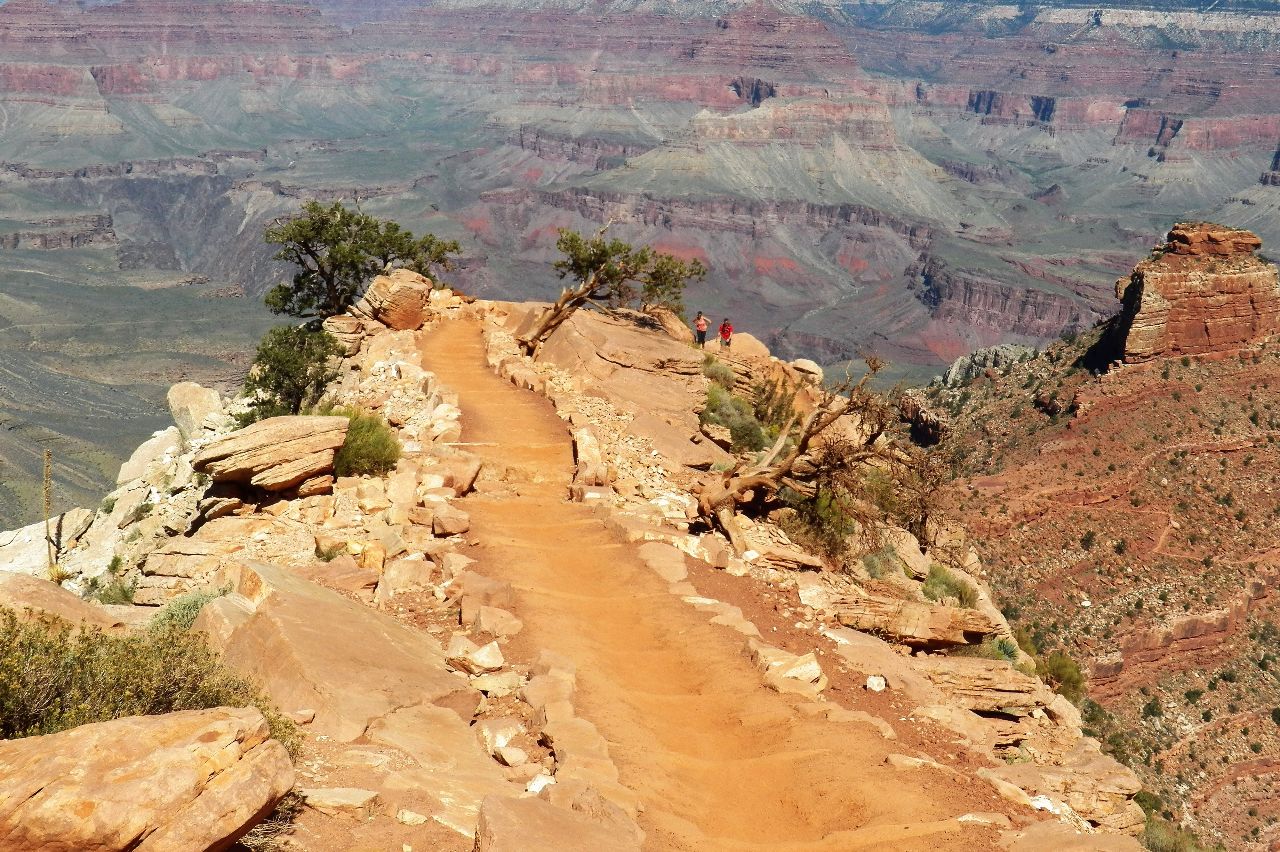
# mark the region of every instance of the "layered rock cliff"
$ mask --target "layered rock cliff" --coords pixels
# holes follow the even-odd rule
[[[1276,266],[1255,255],[1262,241],[1251,232],[1203,223],[1184,223],[1173,226],[1166,243],[1136,266],[1130,278],[1117,281],[1116,294],[1123,304],[1121,323],[1124,339],[1123,358],[1130,363],[1163,356],[1220,353],[1252,344],[1280,329],[1280,278]]]

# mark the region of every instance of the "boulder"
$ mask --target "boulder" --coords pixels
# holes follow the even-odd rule
[[[365,335],[364,323],[358,318],[350,315],[337,315],[326,318],[321,325],[326,333],[335,339],[345,355],[353,355],[358,352]]]
[[[980,643],[985,638],[999,633],[999,626],[978,610],[896,599],[867,593],[860,593],[842,598],[836,605],[837,620],[846,627],[882,634],[911,647],[939,649],[951,646]]]
[[[196,455],[192,465],[196,471],[209,473],[215,482],[234,482],[252,485],[270,491],[283,491],[297,486],[309,479],[331,473],[335,454],[345,440],[348,427],[348,418],[337,416],[284,416],[265,419],[211,443]]]
[[[236,591],[206,604],[193,627],[206,633],[227,664],[261,682],[270,697],[282,708],[313,708],[316,714],[310,729],[345,743],[361,737],[373,722],[400,708],[431,704],[458,712],[450,715],[465,729],[459,714],[469,721],[479,698],[463,677],[445,669],[443,650],[432,637],[393,618],[279,568],[258,562],[243,562]]]
[[[799,373],[803,376],[819,384],[823,383],[824,377],[824,372],[822,367],[812,360],[802,358],[791,361],[791,366]]]
[[[135,594],[134,603],[147,606],[160,606],[181,595],[200,588],[216,588],[224,583],[222,573],[223,559],[243,548],[243,542],[177,536],[146,556]]]
[[[189,441],[210,423],[212,418],[225,413],[221,398],[217,391],[202,386],[193,382],[180,382],[169,389],[167,396],[169,410],[184,442]]]
[[[1147,259],[1137,265],[1130,276],[1116,281],[1116,294],[1123,304],[1120,320],[1124,361],[1139,362],[1158,357],[1228,351],[1250,345],[1280,330],[1280,274],[1275,266],[1253,253],[1262,245],[1260,239],[1250,232],[1204,223],[1179,223],[1170,231],[1167,242]]]
[[[38,617],[53,616],[78,625],[86,625],[109,630],[121,627],[124,622],[110,613],[105,608],[90,603],[50,581],[22,574],[0,572],[0,606],[17,612],[20,617],[33,616]]]
[[[388,274],[375,277],[362,297],[356,302],[350,312],[356,316],[368,318],[396,330],[412,330],[420,328],[430,312],[429,303],[433,285],[431,281],[418,273],[405,269],[395,269]]]
[[[1123,834],[1140,835],[1145,825],[1143,810],[1131,799],[1141,788],[1141,783],[1135,773],[1101,752],[1096,740],[1082,737],[1057,765],[1014,764],[993,770],[995,775],[1034,795],[1045,795],[1065,803],[1076,813],[1093,824]]]
[[[475,852],[599,852],[604,849],[613,852],[639,852],[640,846],[632,832],[611,825],[595,822],[579,813],[558,807],[538,798],[516,798],[489,796],[482,803],[475,839]]]
[[[166,456],[176,455],[181,449],[183,437],[178,427],[172,427],[158,432],[149,439],[138,446],[128,460],[121,466],[116,479],[117,485],[137,479],[145,475],[152,464]]]
[[[284,746],[272,739],[262,714],[254,708],[218,708],[129,718],[86,725],[52,735],[0,742],[0,850],[59,852],[130,850],[134,852],[199,852],[226,849],[273,808],[294,783],[294,770]]]
[[[449,536],[465,534],[470,528],[470,519],[466,513],[446,503],[442,503],[434,508],[432,528],[436,536]]]
[[[1026,716],[1049,705],[1054,696],[1039,679],[1018,672],[1006,661],[968,657],[919,656],[913,659],[914,667],[939,689],[949,702],[974,711],[1019,716]]]
[[[735,332],[732,337],[731,354],[738,357],[746,357],[769,358],[771,353],[766,345],[753,335],[745,332]],[[718,347],[718,343],[714,344]]]
[[[0,572],[8,572],[42,576],[46,574],[48,567],[50,538],[54,544],[53,553],[55,560],[74,547],[94,521],[94,512],[80,508],[76,508],[49,520],[47,527],[44,520],[18,529],[0,533]]]
[[[378,792],[356,788],[310,788],[299,791],[307,806],[325,815],[348,817],[360,820],[368,819],[372,817],[379,802]]]

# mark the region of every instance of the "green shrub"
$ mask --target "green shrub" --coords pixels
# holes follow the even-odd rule
[[[861,559],[863,565],[868,574],[874,579],[878,579],[892,572],[899,571],[901,567],[901,561],[892,545],[885,545],[878,550],[864,555]]]
[[[1196,836],[1152,814],[1148,818],[1145,830],[1142,836],[1143,845],[1151,852],[1208,852],[1207,848],[1202,846]]]
[[[959,602],[962,607],[973,607],[976,603],[976,593],[970,585],[962,581],[944,567],[936,564],[932,564],[922,590],[926,598],[933,601],[941,601],[948,598],[953,598]]]
[[[333,409],[327,413],[348,417],[349,426],[344,443],[335,456],[334,469],[337,476],[383,475],[394,468],[401,455],[401,446],[393,431],[383,418],[375,414],[358,410]]]
[[[1003,638],[998,640],[990,638],[979,644],[961,646],[951,651],[950,655],[955,656],[974,657],[993,660],[998,660],[1012,663],[1017,660],[1018,652],[1016,644],[1009,640]]]
[[[1078,663],[1063,651],[1055,651],[1047,656],[1037,659],[1036,671],[1039,677],[1047,683],[1050,687],[1076,705],[1084,698],[1085,677]]]
[[[728,391],[733,391],[735,384],[735,375],[731,368],[710,355],[705,355],[703,364],[702,373],[714,384]]]
[[[169,602],[152,617],[148,625],[148,630],[159,631],[174,629],[185,631],[191,627],[205,604],[228,593],[229,589],[189,592]]]
[[[338,374],[336,359],[342,351],[335,339],[324,331],[314,331],[304,327],[278,326],[268,331],[258,346],[253,364],[244,383],[245,394],[252,400],[250,410],[239,418],[241,426],[274,416],[298,414],[307,406],[315,403]]]
[[[766,439],[763,427],[753,414],[751,406],[744,400],[732,394],[718,384],[714,383],[709,386],[705,405],[700,417],[702,423],[719,425],[729,429],[732,440],[732,447],[735,452],[757,452],[766,446]]]
[[[1133,798],[1135,803],[1139,805],[1146,814],[1158,813],[1163,807],[1163,801],[1158,795],[1146,790],[1140,790]]]
[[[100,603],[108,605],[127,604],[133,604],[136,591],[136,584],[119,579],[113,579],[109,584],[92,590],[92,597]]]
[[[21,621],[13,611],[0,609],[0,739],[50,734],[81,725],[135,715],[153,715],[182,710],[232,706],[256,706],[265,714],[273,735],[295,753],[300,739],[295,726],[279,713],[253,684],[223,666],[201,637],[171,625],[123,634],[109,634],[95,628],[78,629],[59,619]]]

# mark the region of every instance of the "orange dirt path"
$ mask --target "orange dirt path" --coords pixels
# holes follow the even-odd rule
[[[674,595],[603,522],[593,509],[566,500],[573,467],[569,431],[546,400],[501,380],[487,368],[478,322],[454,319],[427,334],[422,353],[424,366],[460,395],[465,442],[484,459],[488,472],[499,471],[517,494],[474,494],[462,502],[472,521],[470,537],[482,543],[470,550],[482,573],[511,582],[517,593],[517,613],[525,625],[517,647],[549,650],[575,660],[578,673],[577,714],[595,724],[608,742],[621,784],[638,796],[647,850],[721,850],[879,850],[947,852],[997,849],[994,830],[954,821],[963,812],[1000,810],[989,787],[928,769],[894,770],[883,761],[896,748],[867,725],[834,722],[799,711],[799,700],[770,691],[743,652],[743,637],[715,625]]]

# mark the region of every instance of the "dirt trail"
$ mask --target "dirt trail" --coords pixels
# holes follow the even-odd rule
[[[423,348],[424,365],[460,395],[465,440],[491,469],[504,470],[519,496],[477,494],[465,499],[482,573],[510,581],[517,591],[517,612],[526,625],[518,641],[566,655],[577,663],[579,689],[574,701],[579,714],[594,723],[608,742],[623,785],[638,794],[650,850],[963,850],[997,849],[993,830],[958,823],[952,818],[970,811],[995,810],[990,788],[926,769],[897,771],[883,763],[894,747],[866,725],[835,723],[801,713],[795,700],[768,690],[742,651],[741,636],[714,625],[674,595],[589,508],[565,500],[573,467],[570,435],[547,401],[497,378],[486,366],[478,322],[456,319],[429,333]]]

